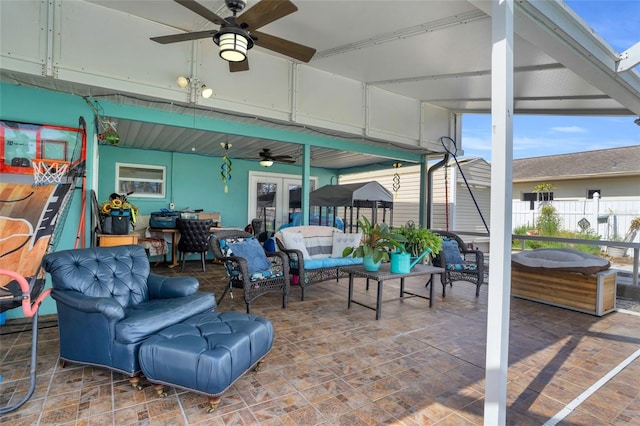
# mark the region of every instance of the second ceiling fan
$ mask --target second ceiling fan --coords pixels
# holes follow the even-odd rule
[[[275,162],[289,163],[294,164],[296,161],[293,156],[287,155],[272,155],[270,149],[264,148],[259,152],[260,160],[260,164],[265,167],[269,167]]]
[[[163,44],[194,40],[212,37],[215,44],[219,46],[219,53],[222,58],[228,61],[231,72],[244,71],[249,69],[247,51],[255,45],[265,48],[303,62],[309,62],[315,53],[315,49],[278,37],[256,31],[259,28],[294,12],[299,10],[290,0],[261,0],[241,15],[237,16],[246,6],[246,0],[225,0],[225,4],[232,11],[233,16],[223,18],[194,0],[173,0],[213,23],[220,25],[219,30],[209,30],[154,37],[150,40]]]

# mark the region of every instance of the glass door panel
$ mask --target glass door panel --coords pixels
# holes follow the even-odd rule
[[[302,182],[299,176],[282,174],[250,172],[249,211],[248,224],[254,217],[263,221],[263,230],[270,232],[275,232],[284,224],[290,224],[295,220],[300,223],[301,199],[301,190]],[[316,188],[317,178],[312,178],[310,182],[311,191]]]

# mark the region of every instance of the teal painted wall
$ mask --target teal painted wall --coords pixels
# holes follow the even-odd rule
[[[128,199],[140,209],[140,214],[147,215],[162,208],[168,208],[171,201],[177,210],[190,209],[202,209],[209,212],[220,212],[224,226],[243,227],[247,224],[248,196],[248,181],[249,171],[259,169],[256,161],[233,159],[232,178],[228,184],[228,192],[224,194],[224,186],[220,177],[221,157],[204,156],[196,154],[170,153],[168,152],[99,145],[99,181],[97,194],[99,201],[106,200],[111,193],[116,192],[115,181],[116,162],[146,165],[158,165],[167,167],[167,187],[165,199],[153,199],[137,197],[133,193]],[[303,169],[299,166],[275,163],[268,172],[301,175]],[[334,173],[323,169],[311,168],[311,174],[318,177],[320,187],[328,184]]]

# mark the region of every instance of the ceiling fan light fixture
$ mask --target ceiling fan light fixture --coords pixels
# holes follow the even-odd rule
[[[220,36],[219,53],[220,57],[230,62],[240,62],[246,59],[247,47],[247,39],[239,34],[231,33],[227,33]]]
[[[271,160],[265,160],[267,159],[259,161],[259,164],[264,167],[269,167],[273,165],[273,161]]]
[[[247,55],[247,51],[253,47],[254,43],[248,32],[239,27],[233,26],[223,26],[221,29],[213,38],[214,43],[219,46],[219,53],[220,57],[229,62],[241,62],[245,60]],[[229,20],[235,22],[231,17]]]

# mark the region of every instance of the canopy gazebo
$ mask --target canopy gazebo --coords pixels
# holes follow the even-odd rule
[[[389,214],[389,223],[392,223],[393,215],[393,194],[379,183],[374,181],[341,185],[326,185],[310,193],[310,207],[319,207],[318,215],[322,224],[323,208],[326,219],[324,223],[332,223],[335,227],[339,208],[344,207],[343,214],[345,222],[345,231],[348,224],[350,232],[355,224],[357,231],[357,222],[360,216],[361,209],[371,209],[371,222],[375,224],[378,220],[378,209],[382,209],[382,222],[387,222],[387,210]],[[333,220],[330,219],[333,212]]]

